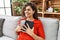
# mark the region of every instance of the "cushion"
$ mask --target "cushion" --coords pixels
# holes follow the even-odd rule
[[[60,40],[60,20],[59,22],[59,27],[58,36],[58,40]]]
[[[60,20],[59,22],[59,31],[60,29]]]
[[[15,40],[13,39],[5,36],[1,36],[3,37],[0,37],[0,40]]]
[[[45,32],[46,39],[44,40],[57,40],[58,32],[59,24],[59,20],[50,18],[40,18],[41,22],[42,21]]]
[[[4,23],[3,30],[3,34],[6,36],[16,39],[17,37],[17,33],[16,35],[15,28],[17,27],[17,23],[20,18],[21,17],[6,17],[6,19]]]
[[[5,19],[1,19],[0,17],[0,37],[4,36],[3,35],[3,24]]]
[[[58,32],[58,40],[60,40],[60,29]]]

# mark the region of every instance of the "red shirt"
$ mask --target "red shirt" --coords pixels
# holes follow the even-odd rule
[[[45,35],[44,31],[43,26],[40,20],[36,20],[36,19],[32,22],[34,22],[34,30],[33,30],[36,35],[45,39]],[[22,32],[20,32],[19,34],[19,38],[18,36],[17,40],[34,40],[33,37],[32,37],[26,33]]]

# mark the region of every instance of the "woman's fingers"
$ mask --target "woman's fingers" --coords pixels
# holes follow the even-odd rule
[[[22,31],[25,30],[26,31],[29,26],[28,23],[26,27],[26,25],[24,25],[21,27]],[[27,28],[27,26],[28,26],[28,27]]]
[[[31,30],[33,31],[34,30],[34,26]]]
[[[25,25],[22,26],[26,29],[27,29],[27,26]]]
[[[16,26],[18,27],[14,30],[16,31],[19,31],[20,30],[20,26]]]
[[[31,30],[33,31],[34,30],[34,26]],[[27,22],[28,29],[29,28],[30,28],[28,24]]]
[[[26,30],[26,29],[23,25],[21,28],[22,30]]]
[[[26,23],[28,27],[29,28],[30,28],[28,24],[29,23]]]

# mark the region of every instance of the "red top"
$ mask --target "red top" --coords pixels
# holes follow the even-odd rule
[[[44,31],[43,26],[40,20],[36,20],[36,19],[32,22],[34,22],[34,30],[33,30],[36,35],[41,37],[45,39],[45,35]],[[17,40],[34,40],[33,37],[32,37],[26,33],[22,32],[21,33],[20,31],[19,36]],[[19,22],[21,21],[19,21],[18,24],[21,24]],[[24,19],[23,18],[23,20],[24,20]]]

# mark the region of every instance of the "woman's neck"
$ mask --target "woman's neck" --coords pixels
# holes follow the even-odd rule
[[[27,20],[32,21],[35,19],[33,17],[29,17],[28,19],[27,17]]]

